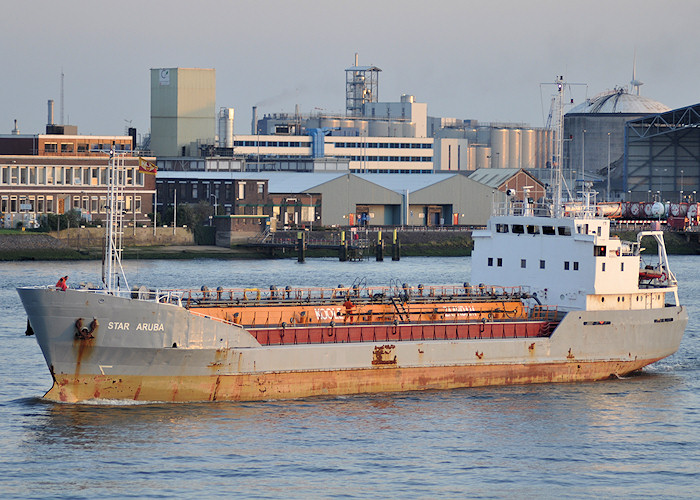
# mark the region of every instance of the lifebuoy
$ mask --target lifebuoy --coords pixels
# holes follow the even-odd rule
[[[620,251],[618,248],[615,253],[617,255],[615,256],[620,256]]]
[[[665,281],[667,280],[667,276],[665,272],[662,272],[662,273],[659,279],[661,281]]]

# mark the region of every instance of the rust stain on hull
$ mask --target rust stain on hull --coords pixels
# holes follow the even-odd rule
[[[163,376],[77,376],[70,374],[57,375],[53,386],[44,397],[50,400],[76,402],[96,398],[114,399],[182,402],[191,401],[249,401],[299,398],[323,395],[337,395],[441,389],[502,385],[605,380],[612,375],[623,376],[658,360],[658,359],[567,363],[452,366],[407,368],[384,365],[381,369],[360,369],[356,370],[281,372],[228,375],[186,376],[177,377]]]

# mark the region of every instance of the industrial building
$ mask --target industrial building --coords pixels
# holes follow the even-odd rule
[[[267,172],[170,172],[158,173],[159,210],[175,201],[176,190],[178,203],[185,201],[209,200],[215,207],[218,215],[268,215],[274,228],[329,226],[383,226],[402,225],[432,227],[459,225],[483,225],[489,217],[493,203],[505,200],[504,193],[459,174],[415,174],[407,175],[331,173]]]
[[[626,137],[624,163],[619,167],[622,193],[628,193],[631,200],[640,201],[655,199],[666,201],[697,201],[697,192],[700,188],[700,104],[693,105],[626,122],[625,133]]]
[[[216,132],[216,81],[214,69],[187,68],[151,68],[151,127],[150,148],[157,156],[182,156],[199,155],[198,151],[190,150],[192,143],[200,142],[214,144]]]
[[[213,70],[197,70],[177,68],[151,71],[152,106],[152,128],[151,149],[157,157],[160,170],[184,170],[191,166],[203,165],[206,171],[211,166],[220,171],[223,163],[213,158],[234,158],[222,169],[246,171],[303,171],[307,172],[346,171],[357,173],[417,173],[471,171],[481,168],[546,168],[551,160],[552,134],[548,129],[534,128],[524,124],[480,124],[474,120],[429,117],[427,103],[418,102],[413,95],[404,94],[396,101],[379,101],[379,76],[381,69],[375,66],[361,66],[356,53],[354,65],[345,69],[345,116],[322,113],[302,114],[297,107],[294,113],[268,113],[258,119],[258,109],[254,106],[250,134],[234,134],[234,108],[222,107],[216,117],[213,107],[215,86]],[[218,140],[212,140],[211,121],[204,120],[205,116],[218,123]],[[196,113],[182,103],[199,102]],[[191,84],[196,78],[201,84],[196,87]],[[194,133],[194,122],[199,124],[198,132]]]

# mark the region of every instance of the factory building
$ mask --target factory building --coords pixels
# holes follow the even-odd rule
[[[428,117],[428,106],[409,94],[401,95],[398,101],[379,101],[379,76],[381,69],[375,66],[360,66],[357,53],[354,65],[346,69],[346,108],[344,117],[322,113],[301,114],[297,105],[294,113],[268,113],[258,120],[258,108],[254,106],[250,135],[234,134],[234,108],[221,107],[217,116],[218,140],[212,140],[211,123],[204,117],[214,118],[215,87],[213,70],[171,69],[151,70],[152,108],[152,128],[151,149],[157,154],[160,169],[177,169],[200,164],[203,157],[206,171],[211,165],[221,169],[221,163],[212,158],[229,157],[236,160],[224,169],[239,169],[243,171],[303,171],[307,172],[346,171],[358,173],[415,173],[472,171],[481,168],[546,168],[551,157],[551,131],[522,124],[479,124],[473,120]]]
[[[195,68],[159,68],[151,70],[151,131],[150,148],[155,156],[196,156],[200,152],[192,150],[192,143],[201,142],[214,145],[216,132],[216,113],[215,109],[216,87],[215,70]]]
[[[270,217],[272,227],[278,229],[298,227],[333,226],[383,226],[402,225],[432,227],[451,225],[483,225],[489,217],[493,203],[505,200],[502,192],[458,174],[389,175],[375,174],[272,172],[178,172],[170,171],[157,174],[159,211],[175,203],[209,200],[219,215],[249,215]]]
[[[615,177],[620,179],[620,189],[633,201],[643,201],[653,199],[664,201],[697,201],[697,192],[700,188],[700,103],[626,122],[625,137],[626,135],[624,162],[616,166]]]

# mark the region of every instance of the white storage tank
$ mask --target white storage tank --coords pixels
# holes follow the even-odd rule
[[[491,139],[490,143],[491,149],[491,168],[505,168],[509,159],[508,138],[508,129],[494,128],[491,131]]]
[[[402,137],[414,137],[416,136],[416,132],[415,123],[413,122],[403,122],[402,125]]]
[[[367,120],[356,120],[355,122],[357,127],[359,131],[360,136],[367,137],[369,134],[369,125]]]
[[[340,120],[336,119],[328,118],[322,118],[320,122],[321,123],[321,127],[336,128],[340,127]]]
[[[476,170],[476,154],[477,146],[469,145],[467,149],[467,157],[466,170]]]
[[[521,143],[521,153],[520,166],[523,168],[536,168],[536,131],[532,129],[522,130]]]
[[[508,163],[507,167],[514,168],[521,168],[521,143],[522,129],[510,129],[508,135],[508,148],[509,152],[508,159]]]
[[[491,168],[492,164],[491,158],[492,152],[492,148],[485,146],[476,146],[476,169],[485,168]]]
[[[399,121],[389,121],[388,124],[389,131],[388,134],[389,137],[401,137],[403,133],[403,123]]]
[[[373,120],[369,122],[369,136],[374,137],[388,137],[389,127],[389,122],[385,120]]]

